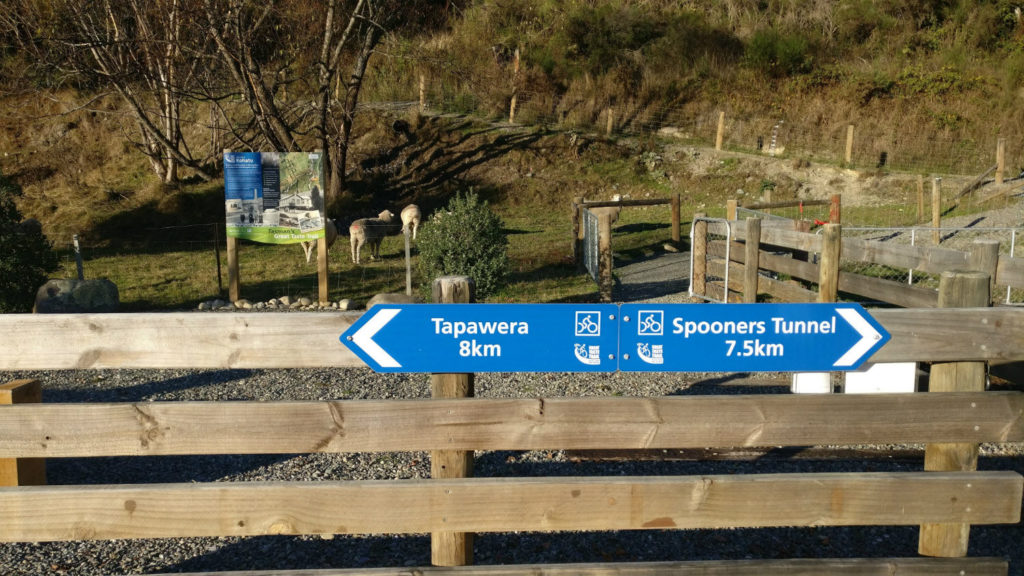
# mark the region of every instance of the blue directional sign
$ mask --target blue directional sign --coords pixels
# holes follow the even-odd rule
[[[855,369],[890,339],[890,334],[858,304],[736,304],[714,305],[673,304],[667,305],[625,304],[620,307],[620,352],[619,369],[625,371],[842,371]]]
[[[341,335],[341,341],[374,370],[381,372],[609,372],[618,369],[618,305],[609,304],[404,304],[374,306]]]

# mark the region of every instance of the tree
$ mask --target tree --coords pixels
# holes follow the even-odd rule
[[[47,281],[47,275],[58,268],[58,259],[37,221],[31,220],[22,221],[22,217],[15,204],[14,198],[21,195],[21,188],[0,174],[0,313],[30,312],[32,308],[37,289]]]
[[[80,2],[76,0],[61,0],[54,5],[59,21],[57,44],[63,48],[64,64],[74,76],[101,87],[113,89],[129,107],[139,132],[139,139],[133,143],[148,158],[155,173],[166,183],[178,182],[178,166],[187,166],[207,181],[214,177],[201,160],[193,157],[182,132],[181,124],[183,100],[204,62],[198,58],[185,58],[184,46],[189,42],[203,42],[198,38],[184,38],[187,0],[104,0],[100,2]]]

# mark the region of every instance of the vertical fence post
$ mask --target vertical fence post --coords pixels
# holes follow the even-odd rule
[[[829,211],[829,223],[836,224],[841,223],[841,194],[834,194],[830,196]]]
[[[924,222],[924,216],[925,212],[924,203],[924,179],[923,175],[918,175],[917,188],[917,217],[915,222],[918,223]]]
[[[328,251],[326,233],[325,228],[325,236],[317,239],[317,257],[318,279],[318,300],[320,304],[327,303],[329,299],[328,280],[329,276],[328,271]]]
[[[219,224],[213,222],[214,234],[214,248],[217,272],[218,296],[223,294],[222,272],[221,267],[221,260],[219,246]]]
[[[584,197],[574,197],[572,203],[572,212],[571,216],[573,245],[573,260],[578,269],[582,269],[583,263],[583,252],[582,248],[583,232],[582,214]]]
[[[707,221],[702,219],[707,215],[702,212],[694,213],[694,221],[692,230],[691,247],[692,270],[690,284],[690,293],[693,295],[706,296],[707,248]]]
[[[518,94],[518,80],[520,65],[520,50],[518,46],[514,52],[513,61],[512,95],[509,110],[509,124],[514,123]]]
[[[996,275],[998,264],[1000,244],[998,240],[990,239],[976,239],[969,248],[968,264],[971,271],[985,273],[990,277],[989,292],[993,296],[995,295]]]
[[[854,138],[854,124],[849,124],[847,128],[846,142],[845,153],[845,162],[847,166],[852,166],[852,157]]]
[[[606,119],[606,136],[610,137],[614,131],[614,110],[611,106],[606,109],[607,118]]]
[[[226,245],[228,272],[228,285],[229,299],[232,303],[240,299],[240,283],[239,272],[238,249],[238,239],[228,235],[226,226]],[[231,152],[229,148],[222,151],[225,155]]]
[[[421,73],[419,76],[419,109],[420,113],[424,113],[426,110],[426,99],[425,80],[425,76]]]
[[[932,196],[932,217],[933,239],[933,244],[938,245],[940,241],[941,207],[941,178],[937,177],[933,179]]]
[[[1005,162],[1005,138],[1000,137],[997,142],[996,163],[995,184],[1000,187],[1004,182]]]
[[[432,564],[436,566],[458,566],[473,564],[473,534],[443,531],[431,533],[431,552]],[[446,450],[436,450],[431,452],[431,474],[434,479],[465,478],[473,476],[474,453],[470,451]],[[471,278],[463,276],[444,276],[434,280],[431,288],[434,303],[470,303],[474,301],[475,284]],[[431,375],[431,389],[433,398],[461,398],[474,396],[474,373],[436,373]]]
[[[744,261],[743,290],[743,303],[757,303],[760,243],[761,227],[761,218],[747,217],[746,222],[746,235]]]
[[[45,460],[41,458],[0,458],[0,486],[13,486],[46,485]],[[32,403],[42,402],[41,385],[38,380],[30,379],[21,379],[0,385],[0,405],[6,405]]]
[[[672,241],[677,244],[681,241],[681,233],[680,229],[681,223],[681,217],[680,194],[676,192],[671,198],[672,226]]]
[[[84,280],[84,270],[78,235],[74,233],[73,238],[73,247],[75,255],[77,278],[80,280]]]
[[[716,136],[715,145],[715,149],[719,151],[722,149],[724,137],[724,132],[725,112],[721,111],[719,114]]]
[[[726,207],[726,220],[733,221],[737,219],[738,200],[734,199],[728,199]]]
[[[611,214],[603,211],[599,216],[598,251],[599,291],[602,302],[612,302],[613,277],[612,273],[613,263],[613,258],[611,236]]]
[[[940,281],[938,306],[943,308],[962,307],[983,307],[988,305],[990,299],[988,275],[982,272],[945,271],[941,274]],[[942,362],[932,364],[929,382],[929,393],[951,392],[985,391],[985,362]],[[970,525],[953,523],[921,524],[919,540],[919,554],[927,556],[950,557],[964,557],[967,553]],[[978,445],[967,443],[940,443],[926,445],[925,471],[972,471],[977,469]]]
[[[412,294],[412,283],[411,260],[411,244],[410,240],[411,232],[411,227],[407,227],[403,232],[405,252],[406,276],[406,295],[411,296]]]
[[[837,301],[838,288],[839,268],[841,253],[841,225],[829,223],[824,225],[823,229],[821,258],[819,264],[819,285],[818,302],[828,303]]]

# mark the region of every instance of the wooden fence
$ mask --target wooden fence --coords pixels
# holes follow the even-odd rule
[[[0,487],[0,542],[21,542],[201,536],[243,537],[276,534],[430,533],[451,535],[513,531],[709,529],[739,527],[889,525],[920,526],[919,558],[739,559],[733,562],[675,562],[394,569],[391,573],[514,574],[798,574],[1008,574],[1005,558],[966,557],[970,525],[1020,523],[1024,479],[1014,471],[977,471],[978,443],[1024,442],[1024,392],[985,392],[984,362],[1024,358],[1024,310],[976,306],[988,298],[986,275],[945,273],[939,309],[878,310],[872,314],[893,337],[869,361],[933,361],[929,393],[890,395],[758,395],[504,399],[450,398],[407,400],[232,402],[23,403],[0,407],[0,459],[197,454],[331,453],[433,450],[436,456],[463,454],[470,469],[474,450],[691,448],[927,443],[924,471],[625,477],[439,478],[429,480],[206,483]],[[19,334],[0,349],[0,369],[360,367],[362,363],[337,339],[359,316],[353,313],[224,314],[189,312],[157,314],[58,315],[0,315],[0,331]],[[471,564],[472,539],[462,551],[434,549],[435,565]],[[336,570],[302,574],[355,574]],[[472,375],[462,382],[472,394]]]
[[[613,273],[612,226],[615,219],[608,211],[590,212],[592,208],[615,208],[666,205],[671,206],[671,241],[678,245],[681,238],[680,225],[681,221],[680,196],[678,193],[669,198],[634,200],[588,201],[581,197],[573,198],[571,213],[573,236],[573,256],[577,266],[588,271],[598,286],[602,302],[612,302]]]

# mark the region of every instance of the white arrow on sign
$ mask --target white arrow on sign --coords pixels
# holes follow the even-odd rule
[[[873,347],[877,341],[881,339],[881,334],[865,319],[855,309],[847,308],[840,308],[836,311],[860,334],[861,339],[836,361],[832,366],[839,367],[848,367],[853,365],[859,361],[861,357]]]
[[[399,313],[401,309],[382,309],[351,336],[351,341],[362,349],[371,359],[383,368],[400,368],[401,364],[399,363],[373,340],[374,335],[379,331]]]

